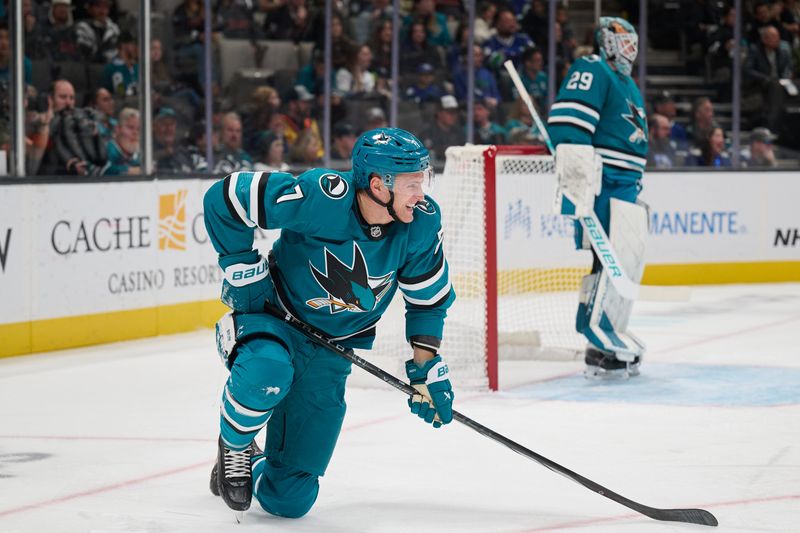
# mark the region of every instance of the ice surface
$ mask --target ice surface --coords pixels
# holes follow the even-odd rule
[[[457,410],[558,463],[636,501],[656,507],[703,507],[718,516],[720,528],[655,522],[590,491],[458,424],[434,431],[406,413],[404,397],[355,367],[348,392],[348,417],[315,507],[303,520],[270,517],[255,505],[236,526],[232,512],[208,491],[208,475],[215,456],[219,397],[226,374],[216,355],[211,330],[0,361],[0,532],[212,532],[233,531],[342,532],[527,532],[552,531],[657,532],[667,531],[800,532],[800,353],[796,334],[800,328],[800,283],[694,288],[691,302],[637,304],[631,327],[650,347],[639,378],[617,383],[587,381],[580,376],[581,362],[510,361],[501,363],[501,393],[457,391]]]

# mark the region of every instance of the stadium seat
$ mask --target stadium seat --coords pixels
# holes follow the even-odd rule
[[[255,53],[253,45],[248,41],[221,38],[219,43],[220,49],[220,66],[222,77],[222,83],[223,87],[227,87],[236,73],[244,69],[252,69],[258,67],[255,63]]]
[[[259,44],[266,46],[266,50],[261,67],[272,71],[276,71],[286,69],[291,69],[296,71],[299,67],[298,48],[296,44],[292,41],[270,40],[259,41]]]
[[[54,78],[62,78],[71,82],[76,92],[83,94],[90,89],[87,64],[82,62],[62,61],[53,65],[53,74]]]

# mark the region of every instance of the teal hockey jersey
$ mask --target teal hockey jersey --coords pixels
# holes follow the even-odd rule
[[[219,254],[219,264],[223,269],[234,263],[256,263],[258,253],[253,250],[255,228],[281,229],[280,238],[272,245],[271,256],[277,266],[278,279],[272,279],[275,290],[269,300],[348,347],[370,348],[374,339],[376,324],[399,287],[402,291],[406,307],[406,338],[424,346],[438,347],[447,310],[455,298],[442,245],[441,215],[438,206],[431,198],[418,206],[410,224],[395,222],[383,225],[368,225],[358,210],[351,172],[341,172],[325,169],[313,169],[296,176],[283,172],[235,172],[211,186],[204,198],[205,223],[212,243]]]
[[[555,146],[564,143],[593,145],[603,160],[603,180],[612,182],[631,183],[641,179],[645,167],[648,147],[648,136],[646,116],[641,94],[632,78],[615,71],[596,54],[579,58],[571,67],[559,90],[556,100],[551,108],[548,120],[548,131]]]

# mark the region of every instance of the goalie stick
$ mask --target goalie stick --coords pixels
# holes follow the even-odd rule
[[[704,509],[661,509],[648,506],[629,499],[523,446],[458,412],[453,409],[453,418],[476,432],[501,444],[515,452],[544,466],[552,471],[580,484],[596,493],[655,520],[680,522],[711,526],[717,526],[718,522],[714,515]],[[417,393],[413,387],[355,354],[354,350],[336,343],[321,332],[267,302],[265,311],[298,329],[311,340],[317,344],[325,347],[393,387],[410,396]]]
[[[671,287],[644,285],[634,282],[624,271],[622,265],[606,233],[594,212],[584,216],[577,217],[597,256],[608,273],[610,280],[620,295],[630,300],[689,301],[689,289],[685,287]],[[551,154],[555,156],[555,151],[548,133],[536,110],[534,105],[519,76],[511,60],[507,60],[504,65],[520,96],[523,100],[531,115]],[[573,199],[562,192],[567,199],[574,203]]]

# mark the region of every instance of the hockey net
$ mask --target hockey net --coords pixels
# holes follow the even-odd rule
[[[574,251],[572,221],[551,212],[556,186],[553,160],[543,148],[530,146],[463,146],[448,148],[444,172],[438,176],[433,194],[442,211],[445,250],[457,299],[449,311],[441,351],[449,365],[453,379],[460,387],[498,389],[498,358],[572,360],[586,343],[575,331],[574,326],[580,280],[590,269],[591,255]],[[399,290],[387,313],[381,321],[374,349],[360,355],[391,365],[408,358],[411,352],[404,338],[404,306]],[[394,366],[399,375],[403,375],[402,367]]]

